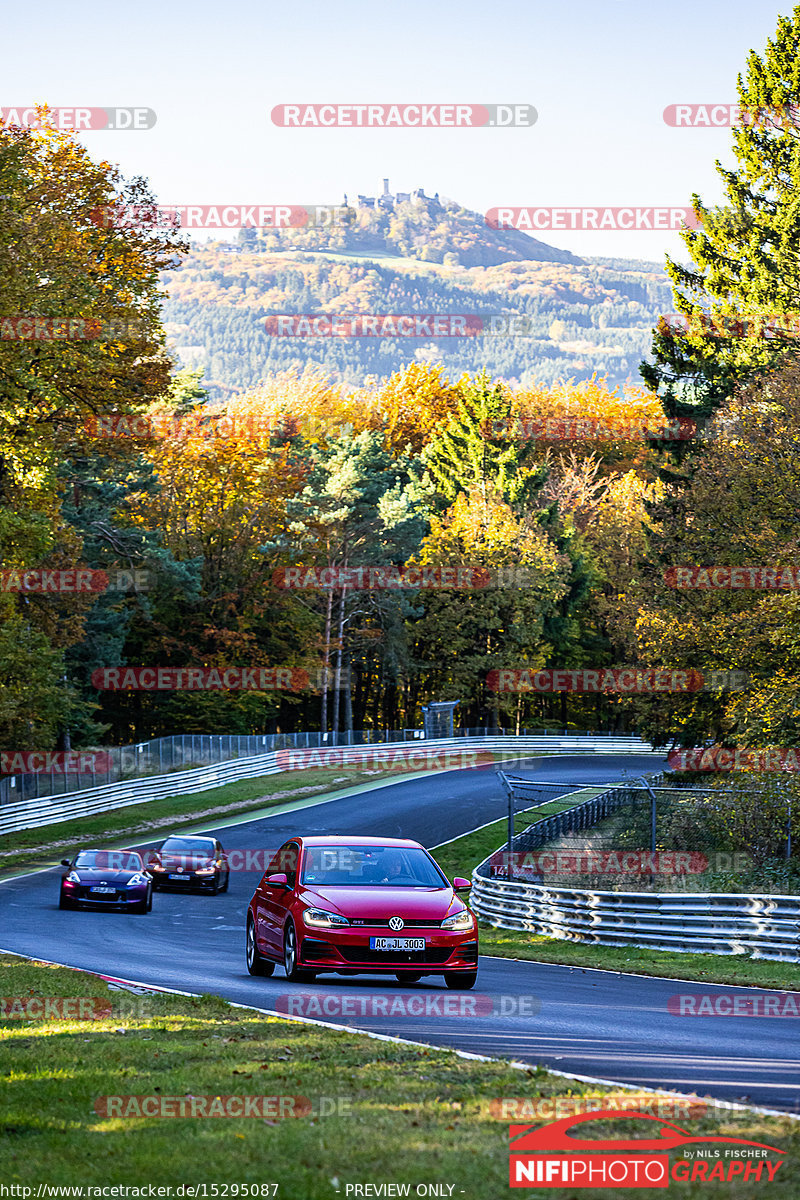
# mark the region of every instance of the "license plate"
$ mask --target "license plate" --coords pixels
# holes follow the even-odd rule
[[[168,878],[171,880],[175,880],[183,882],[189,882],[189,876],[182,874],[169,874]]]
[[[371,937],[370,942],[370,949],[388,952],[404,952],[423,951],[426,945],[424,937]]]
[[[102,886],[94,886],[90,889],[92,893],[101,894],[113,894],[117,891],[115,888]]]

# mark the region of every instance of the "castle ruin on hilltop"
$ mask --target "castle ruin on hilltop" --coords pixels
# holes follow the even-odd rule
[[[435,205],[441,207],[438,191],[433,197],[426,197],[423,188],[419,188],[410,193],[402,192],[392,194],[389,189],[389,178],[383,178],[383,193],[376,198],[358,194],[358,208],[392,210],[396,204],[407,202],[418,204]],[[345,195],[343,204],[348,205],[347,196]]]

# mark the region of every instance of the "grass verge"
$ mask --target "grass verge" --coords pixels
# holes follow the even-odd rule
[[[243,1195],[230,1186],[278,1184],[277,1200],[332,1200],[350,1184],[409,1184],[413,1197],[416,1184],[452,1184],[451,1196],[475,1200],[493,1200],[508,1193],[508,1120],[498,1101],[517,1096],[528,1103],[528,1124],[553,1120],[555,1100],[586,1097],[586,1107],[620,1106],[620,1091],[559,1078],[538,1067],[518,1071],[504,1063],[467,1061],[448,1051],[403,1046],[354,1034],[298,1024],[231,1007],[215,997],[190,998],[110,992],[103,980],[78,972],[0,954],[0,995],[8,998],[94,997],[115,1009],[96,1020],[0,1018],[4,1078],[0,1094],[0,1175],[5,1185],[36,1186],[191,1185],[230,1185],[227,1196]],[[670,1112],[650,1110],[697,1136],[732,1136],[780,1147],[786,1156],[769,1188],[770,1197],[788,1200],[800,1191],[800,1123],[787,1118],[728,1111],[722,1105],[688,1111],[663,1102]],[[100,1097],[205,1097],[211,1096],[306,1097],[312,1106],[308,1114],[287,1119],[105,1116]],[[680,1184],[681,1195],[691,1200],[721,1197],[750,1200],[754,1182],[699,1182]],[[597,1123],[599,1137],[642,1136],[642,1122],[626,1119]],[[531,1186],[525,1195],[543,1200],[554,1192]],[[590,1187],[579,1194],[589,1200],[610,1194]],[[414,1038],[412,1024],[400,1034]]]
[[[724,984],[793,990],[800,988],[800,965],[766,960],[755,960],[746,955],[724,956],[655,950],[628,946],[597,946],[538,936],[525,931],[499,929],[480,922],[480,945],[482,954],[622,972]],[[459,875],[469,878],[477,865],[507,841],[507,824],[502,820],[440,846],[434,851],[435,857],[450,878]],[[517,816],[517,832],[524,827],[523,819],[529,824],[585,800],[598,789],[584,789],[582,793]]]

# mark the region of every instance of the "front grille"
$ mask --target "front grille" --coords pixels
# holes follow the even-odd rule
[[[423,951],[401,952],[393,952],[389,953],[373,950],[367,947],[345,946],[340,944],[337,948],[345,961],[353,963],[376,964],[382,964],[388,966],[422,964],[443,964],[450,958],[453,952],[452,948],[428,948]]]
[[[357,926],[365,926],[389,928],[389,918],[362,918],[356,919],[350,918],[350,924]],[[404,919],[404,928],[423,928],[436,929],[440,928],[440,922],[429,919]]]

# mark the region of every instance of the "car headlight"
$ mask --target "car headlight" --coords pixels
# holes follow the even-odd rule
[[[149,883],[147,877],[139,873],[137,873],[131,877],[127,885],[128,887],[139,886]]]
[[[441,928],[452,931],[465,931],[473,928],[474,919],[470,909],[465,909],[444,919],[441,924]]]
[[[66,878],[66,882],[75,883],[80,883],[81,881],[78,872],[73,870],[69,872]]]
[[[160,872],[164,872],[166,869],[162,864],[158,863],[149,863],[149,871]]]
[[[207,875],[214,874],[216,869],[215,865],[208,867],[201,867],[195,868],[194,873],[197,875]]]
[[[337,914],[321,909],[312,908],[307,910],[303,914],[303,920],[306,925],[316,928],[327,928],[327,929],[349,925],[348,919]]]

